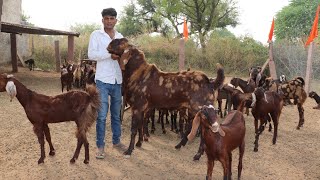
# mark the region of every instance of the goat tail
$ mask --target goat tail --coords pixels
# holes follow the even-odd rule
[[[98,91],[96,87],[96,86],[88,84],[86,84],[86,91],[90,96],[91,101],[91,105],[94,109],[98,110],[99,109],[101,105],[99,92]]]
[[[217,63],[217,76],[214,82],[213,86],[214,90],[218,89],[219,88],[223,85],[224,79],[225,79],[224,70],[221,64]]]
[[[90,101],[88,105],[85,109],[82,116],[81,117],[78,130],[76,133],[77,138],[82,137],[86,137],[86,133],[88,130],[96,120],[98,115],[98,111],[101,105],[101,103],[99,93],[98,91],[94,85],[88,85],[86,88],[86,92],[88,93],[90,97]]]

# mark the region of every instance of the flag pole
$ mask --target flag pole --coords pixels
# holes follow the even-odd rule
[[[311,70],[312,64],[312,60],[313,48],[314,42],[311,42],[309,46],[308,52],[307,67],[306,71],[305,84],[306,84],[305,89],[305,90],[308,94],[311,87],[310,80],[311,74],[312,68]]]
[[[309,37],[305,45],[308,46],[309,44],[308,54],[307,65],[305,81],[306,87],[305,85],[305,90],[308,94],[309,93],[310,87],[310,80],[312,68],[312,56],[313,52],[314,40],[318,35],[318,25],[319,17],[320,5],[318,5],[316,13],[314,20],[313,25],[311,29]]]
[[[273,58],[273,43],[271,40],[269,43],[269,66],[270,74],[273,79],[277,79],[277,76],[275,64]]]

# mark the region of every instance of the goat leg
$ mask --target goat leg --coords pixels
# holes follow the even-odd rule
[[[298,103],[297,106],[298,106],[299,116],[299,123],[297,127],[298,131],[300,128],[301,127],[303,127],[304,121],[304,109],[301,103]]]
[[[47,124],[45,124],[44,127],[44,131],[46,139],[49,145],[50,149],[49,155],[52,156],[56,155],[55,154],[55,150],[51,141],[51,137],[49,128]]]
[[[138,131],[139,135],[138,140],[136,144],[137,147],[141,147],[142,146],[143,138],[143,130],[139,125]]]
[[[143,117],[144,116],[140,117],[141,116],[140,114],[142,113],[135,113],[134,115],[133,113],[131,128],[131,137],[130,144],[127,151],[124,152],[124,155],[127,156],[131,156],[133,149],[134,149],[135,139],[137,133],[138,125],[138,121],[142,119]],[[133,112],[135,111],[133,110],[132,110]]]
[[[207,173],[206,180],[212,180],[212,175],[214,164],[214,160],[208,158],[208,160],[207,165],[208,163],[207,168]]]
[[[71,164],[75,163],[75,160],[78,159],[81,147],[82,147],[83,141],[79,138],[78,137],[77,146],[73,157],[70,161],[70,163],[73,163]]]
[[[238,179],[240,179],[242,170],[242,161],[245,149],[245,141],[243,140],[241,145],[239,147],[239,156],[238,171]]]
[[[204,151],[204,141],[202,137],[199,138],[201,138],[200,141],[200,142],[197,154],[193,157],[193,159],[194,161],[199,160],[202,155],[203,155]]]
[[[85,154],[85,160],[83,162],[86,164],[90,163],[89,162],[89,144],[87,140],[87,139],[86,137],[84,142]]]
[[[39,160],[38,159],[38,164],[44,163],[45,156],[44,139],[44,134],[43,127],[41,126],[34,126],[34,131],[38,138],[38,141],[40,145],[41,154]]]

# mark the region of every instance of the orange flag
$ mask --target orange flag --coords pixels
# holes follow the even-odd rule
[[[274,28],[274,17],[271,25],[271,28],[269,34],[268,42],[271,42],[272,40]]]
[[[184,19],[183,33],[183,35],[185,39],[185,41],[188,40],[188,29],[186,20]]]
[[[319,16],[320,6],[319,4],[317,10],[316,14],[312,28],[308,39],[305,45],[306,46],[310,44],[314,39],[315,38],[318,36],[318,26]]]

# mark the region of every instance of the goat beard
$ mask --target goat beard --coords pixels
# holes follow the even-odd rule
[[[6,85],[6,90],[8,94],[10,97],[10,102],[12,102],[12,100],[15,96],[16,97],[17,92],[16,87],[13,81],[8,81]]]

